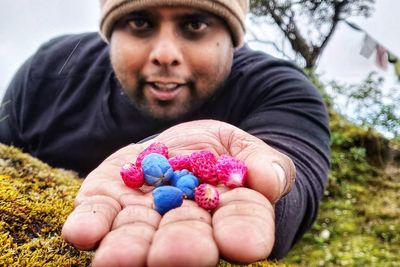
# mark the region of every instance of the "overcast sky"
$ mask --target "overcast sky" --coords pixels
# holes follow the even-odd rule
[[[0,97],[17,69],[42,43],[55,36],[67,33],[76,33],[88,31],[96,31],[99,19],[99,11],[98,0],[0,0],[0,15],[2,22],[0,29]],[[364,35],[351,29],[347,25],[341,24],[336,32],[319,62],[318,71],[327,80],[333,79],[344,82],[355,83],[366,77],[368,73],[374,70],[384,76],[387,81],[387,86],[399,86],[392,65],[385,71],[380,70],[375,66],[374,54],[370,59],[366,59],[359,55]],[[400,58],[400,32],[398,19],[400,8],[400,0],[376,0],[375,11],[370,19],[356,18],[350,19],[365,30],[374,38]]]

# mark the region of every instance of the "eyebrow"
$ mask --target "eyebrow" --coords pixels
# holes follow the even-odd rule
[[[131,12],[125,16],[126,19],[135,18],[139,18],[137,17],[142,18],[140,17],[146,18],[151,17],[151,13],[149,11],[143,10],[138,10],[140,11],[135,11]]]
[[[174,19],[181,20],[205,20],[213,18],[217,18],[217,16],[211,13],[204,11],[198,10],[194,10],[196,11],[191,11],[176,15]],[[137,10],[139,11],[134,11],[130,13],[126,16],[127,21],[131,18],[155,18],[159,16],[156,16],[153,12],[146,10]]]
[[[180,15],[176,16],[180,19],[185,20],[205,20],[213,18],[217,17],[216,16],[208,12],[204,11],[193,11]]]

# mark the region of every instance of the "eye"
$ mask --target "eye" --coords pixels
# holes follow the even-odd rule
[[[129,20],[129,25],[132,30],[137,31],[143,31],[147,30],[151,28],[151,23],[147,19],[139,18],[133,18]]]
[[[195,21],[191,21],[186,23],[185,27],[188,31],[195,32],[201,32],[205,30],[208,26],[204,21],[197,20]]]

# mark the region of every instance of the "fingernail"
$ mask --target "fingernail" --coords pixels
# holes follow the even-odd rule
[[[274,162],[272,165],[281,183],[281,186],[282,184],[285,191],[286,184],[287,183],[286,179],[286,175],[284,170],[280,164]]]

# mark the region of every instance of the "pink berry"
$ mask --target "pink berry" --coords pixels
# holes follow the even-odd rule
[[[128,163],[124,165],[123,166],[120,171],[121,178],[122,178],[126,186],[133,188],[140,188],[144,183],[144,177],[142,169],[137,167],[134,163]]]
[[[142,167],[141,166],[141,162],[143,161],[144,157],[152,153],[155,153],[160,154],[167,158],[168,158],[168,149],[166,145],[160,142],[156,142],[154,143],[153,143],[144,149],[138,156],[135,163],[138,168]]]
[[[169,162],[174,171],[177,170],[181,170],[185,169],[189,171],[191,171],[191,165],[190,156],[188,155],[177,155],[168,159]]]
[[[218,179],[216,170],[216,166],[215,166],[217,161],[216,158],[213,153],[212,153],[208,151],[198,151],[200,152],[195,152],[190,155],[190,158],[192,170],[193,174],[199,178],[203,183],[208,183],[213,185],[217,185],[218,183]]]
[[[225,185],[230,188],[242,187],[245,183],[247,178],[248,170],[247,166],[245,165],[243,161],[238,160],[231,156],[227,155],[223,155],[217,160],[216,167],[217,174],[219,182]]]
[[[218,206],[219,202],[219,193],[216,187],[212,185],[205,183],[203,183],[198,186],[195,191],[195,200],[199,207],[203,208],[207,210],[212,210],[216,208]]]

